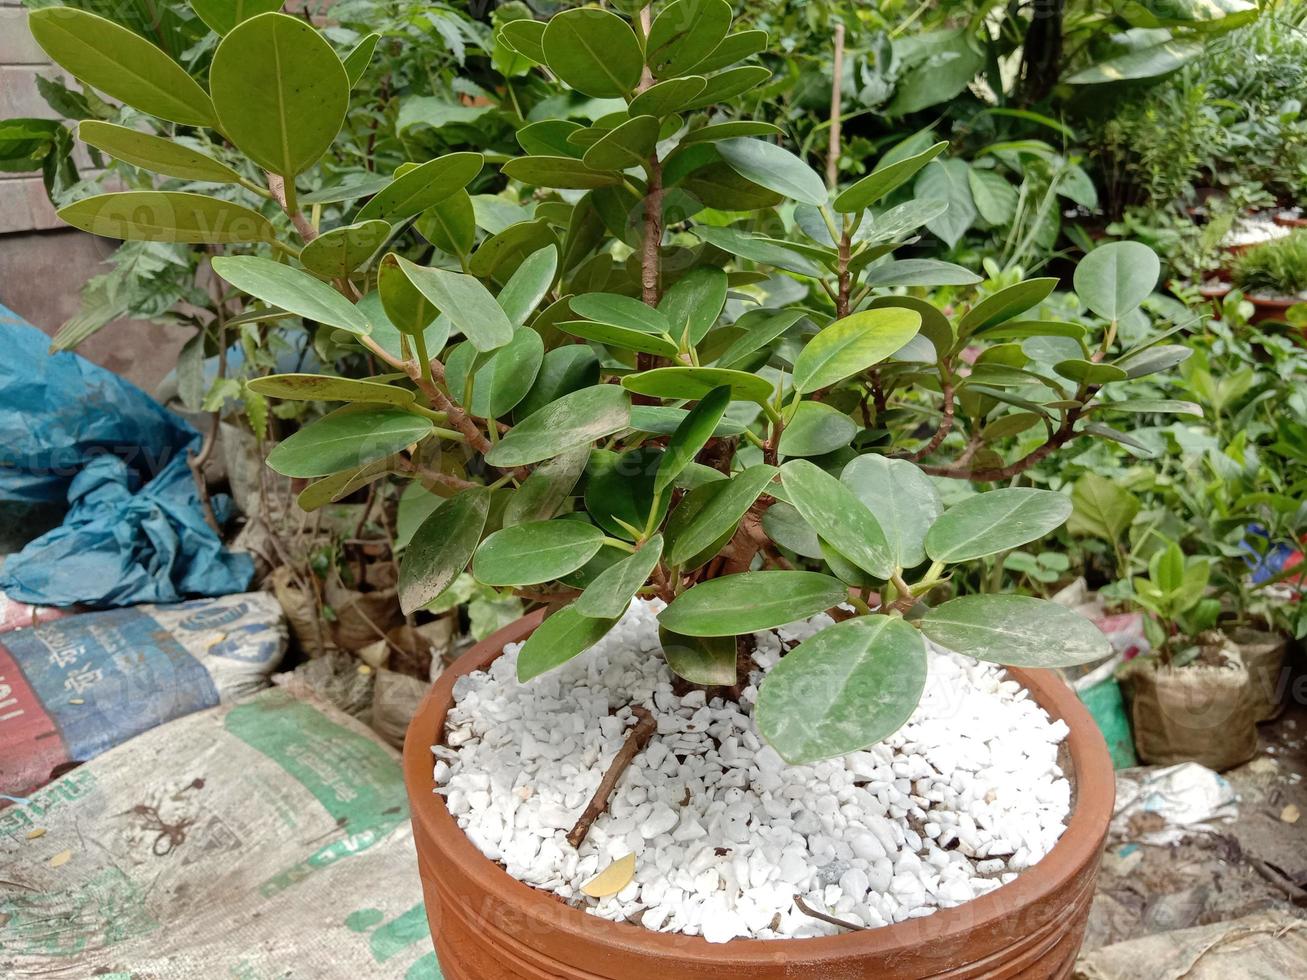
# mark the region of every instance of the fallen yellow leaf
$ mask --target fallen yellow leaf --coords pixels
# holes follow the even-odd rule
[[[614,861],[594,878],[582,886],[583,893],[594,898],[603,898],[617,894],[633,880],[636,864],[635,854],[629,854]]]
[[[1293,824],[1299,820],[1300,816],[1300,810],[1295,804],[1288,804],[1282,810],[1280,816],[1281,821],[1286,823]]]
[[[49,863],[51,867],[59,867],[67,863],[72,857],[72,850],[65,850],[55,855],[50,859]]]
[[[27,832],[26,837],[29,840],[34,840],[44,836],[46,832],[46,828],[33,828]]]

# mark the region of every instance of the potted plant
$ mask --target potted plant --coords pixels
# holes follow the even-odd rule
[[[1207,594],[1211,572],[1210,559],[1186,556],[1177,542],[1167,541],[1150,557],[1148,575],[1133,578],[1132,599],[1148,614],[1144,626],[1153,650],[1127,663],[1120,675],[1129,700],[1137,753],[1147,763],[1163,765],[1194,760],[1219,771],[1247,761],[1257,752],[1257,731],[1248,673],[1239,651],[1217,628],[1221,610],[1220,600]]]
[[[991,593],[950,597],[948,569],[1030,543],[1065,522],[1072,504],[1058,491],[1016,485],[974,494],[946,509],[928,476],[1006,484],[1080,436],[1133,441],[1101,419],[1138,410],[1127,402],[1099,403],[1100,389],[1176,365],[1188,351],[1155,338],[1122,351],[1116,328],[1153,290],[1160,267],[1151,250],[1126,241],[1100,246],[1079,265],[1067,320],[1041,315],[1057,279],[1012,280],[976,296],[974,274],[948,262],[892,256],[947,205],[905,196],[907,183],[939,158],[944,145],[892,155],[867,176],[836,192],[773,138],[775,126],[718,114],[769,74],[746,61],[766,43],[761,31],[731,31],[729,5],[676,0],[657,11],[567,10],[544,23],[518,18],[497,28],[504,57],[540,66],[586,99],[583,120],[543,117],[517,130],[525,154],[502,164],[516,221],[484,223],[466,190],[486,163],[476,152],[411,162],[335,228],[301,209],[297,184],[338,132],[367,51],[340,55],[306,22],[272,12],[236,20],[215,50],[206,90],[147,42],[80,11],[52,7],[32,15],[37,38],[69,72],[148,113],[222,133],[250,162],[233,176],[185,145],[130,131],[108,134],[157,172],[197,168],[248,199],[140,190],[89,197],[60,211],[68,223],[110,237],[246,244],[251,254],[217,256],[213,271],[256,303],[239,325],[299,317],[320,340],[378,366],[365,378],[273,374],[247,383],[264,398],[342,403],[276,446],[268,465],[286,477],[311,480],[299,501],[315,507],[389,475],[416,481],[441,500],[414,532],[399,573],[400,600],[409,612],[436,604],[463,572],[540,608],[479,644],[441,677],[412,723],[405,754],[420,864],[441,965],[450,976],[827,976],[843,968],[907,976],[1002,962],[1050,976],[1066,971],[1080,942],[1112,801],[1110,761],[1079,702],[1044,667],[1101,659],[1108,646],[1089,622],[1044,599]],[[519,760],[557,759],[595,793],[569,788],[549,810],[561,891],[609,917],[661,859],[616,854],[608,803],[636,806],[621,778],[705,735],[691,718],[734,724],[740,771],[800,781],[819,770],[847,783],[848,802],[825,793],[813,802],[817,825],[854,801],[884,809],[886,841],[863,833],[786,855],[757,850],[757,877],[782,894],[793,940],[707,939],[779,934],[755,901],[747,922],[724,883],[747,876],[717,844],[695,851],[713,913],[685,927],[608,921],[512,878],[487,826],[459,828],[455,774],[487,803],[501,770],[480,772],[449,753],[486,737],[473,719],[446,730],[471,687],[507,681],[487,703],[563,696],[598,663],[595,646],[641,682],[540,725],[498,716]],[[921,819],[954,779],[961,731],[944,738],[936,790],[899,751],[922,697],[939,698],[964,690],[1033,769],[993,767],[1004,785],[966,800],[1019,808],[1021,843],[977,831],[955,811],[956,831]],[[660,799],[622,839],[672,843],[681,817]],[[432,246],[420,255],[385,251],[394,230],[415,218]],[[718,812],[680,827],[686,841],[723,832]],[[538,812],[545,787],[525,778],[509,792]],[[828,889],[836,885],[884,912],[851,911]],[[589,731],[617,747],[611,760],[573,738]],[[734,817],[732,835],[765,816],[750,810]],[[919,294],[942,288],[950,316]],[[918,851],[955,869],[926,871]],[[693,786],[741,777],[699,773]]]
[[[1232,272],[1234,285],[1242,290],[1255,309],[1251,322],[1257,323],[1270,319],[1282,319],[1289,308],[1303,301],[1307,294],[1307,232],[1296,230],[1284,237],[1251,247],[1239,254],[1235,260]]]

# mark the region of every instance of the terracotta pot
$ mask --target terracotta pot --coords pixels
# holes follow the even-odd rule
[[[1084,934],[1101,851],[1114,803],[1113,767],[1104,740],[1074,693],[1050,670],[1010,670],[1052,717],[1064,719],[1071,729],[1064,765],[1074,782],[1073,808],[1069,826],[1050,854],[1011,883],[966,904],[894,925],[820,938],[785,940],[736,940],[716,946],[699,937],[656,932],[595,917],[513,879],[469,842],[434,790],[432,745],[441,738],[455,680],[495,661],[505,643],[523,640],[543,619],[537,611],[477,644],[443,673],[416,712],[405,742],[404,768],[427,913],[441,969],[449,980],[699,980],[827,980],[875,977],[885,980],[933,977],[1068,978]]]
[[[1293,306],[1303,303],[1303,299],[1296,297],[1261,297],[1247,293],[1245,297],[1253,306],[1255,310],[1249,322],[1255,324],[1271,320],[1284,320],[1287,310]]]
[[[1279,225],[1286,227],[1295,228],[1307,227],[1307,215],[1300,214],[1296,215],[1285,211],[1279,211],[1273,217],[1274,222]]]

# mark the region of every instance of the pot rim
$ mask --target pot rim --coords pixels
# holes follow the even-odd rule
[[[540,921],[556,934],[590,944],[598,939],[612,946],[673,957],[684,963],[707,968],[728,955],[733,965],[771,967],[782,950],[805,960],[834,956],[873,956],[921,945],[923,921],[929,923],[930,936],[941,941],[983,931],[1011,918],[1014,910],[1052,900],[1060,886],[1087,864],[1096,864],[1115,805],[1115,779],[1108,747],[1091,716],[1072,689],[1052,670],[1004,667],[1052,718],[1065,721],[1070,730],[1067,740],[1073,771],[1074,806],[1066,828],[1050,853],[1011,882],[963,904],[935,912],[928,917],[831,936],[783,939],[734,939],[725,944],[711,944],[701,936],[659,932],[626,922],[614,922],[562,903],[557,897],[511,877],[504,868],[484,856],[466,836],[435,790],[432,747],[439,740],[456,680],[497,660],[505,644],[524,640],[543,620],[546,609],[537,610],[506,626],[470,648],[439,676],[417,709],[406,735],[403,756],[405,780],[413,803],[411,819],[480,888],[515,906],[524,917]]]

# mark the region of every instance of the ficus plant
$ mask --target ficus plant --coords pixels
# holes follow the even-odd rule
[[[1091,623],[1053,603],[1019,595],[965,595],[928,606],[956,566],[1031,543],[1067,520],[1072,502],[1058,491],[1015,485],[974,494],[946,509],[929,474],[1005,483],[1077,436],[1129,437],[1097,421],[1099,389],[1176,363],[1182,354],[1165,344],[1119,351],[1117,328],[1153,289],[1159,266],[1149,249],[1123,242],[1095,250],[1076,272],[1076,292],[1089,312],[1073,322],[1039,316],[1057,280],[1017,281],[981,298],[963,291],[979,278],[955,264],[892,255],[946,204],[930,199],[884,205],[945,147],[882,162],[850,187],[830,190],[805,162],[778,144],[776,127],[729,114],[734,99],[769,76],[748,60],[766,44],[762,31],[733,31],[727,0],[673,0],[654,9],[630,1],[500,24],[496,40],[588,100],[590,118],[537,118],[516,131],[522,152],[499,169],[526,217],[491,231],[480,224],[465,188],[487,165],[476,152],[410,162],[339,227],[321,228],[300,207],[296,182],[335,137],[366,56],[341,56],[305,21],[268,12],[235,23],[216,49],[206,92],[145,40],[105,36],[90,14],[45,10],[33,30],[55,59],[89,84],[178,123],[216,130],[267,174],[249,193],[276,205],[282,217],[201,195],[143,192],[103,195],[64,208],[69,223],[108,236],[247,244],[247,253],[213,259],[216,274],[255,300],[247,319],[296,317],[381,366],[375,376],[273,375],[247,384],[262,397],[342,403],[276,446],[267,461],[281,475],[312,480],[298,499],[309,510],[392,474],[421,483],[432,504],[404,554],[398,591],[407,612],[437,603],[461,573],[553,608],[517,658],[523,683],[581,654],[614,627],[635,596],[664,600],[659,618],[668,667],[691,684],[735,687],[739,638],[839,607],[850,614],[791,650],[763,682],[756,711],[761,732],[784,758],[797,764],[850,752],[894,732],[912,713],[924,685],[928,640],[987,661],[1026,666],[1073,664],[1106,656],[1109,647]],[[180,167],[234,179],[169,141],[116,132],[120,148],[165,173]],[[385,250],[392,234],[414,221],[433,248],[417,259]],[[921,294],[940,286],[953,289],[943,310]]]

